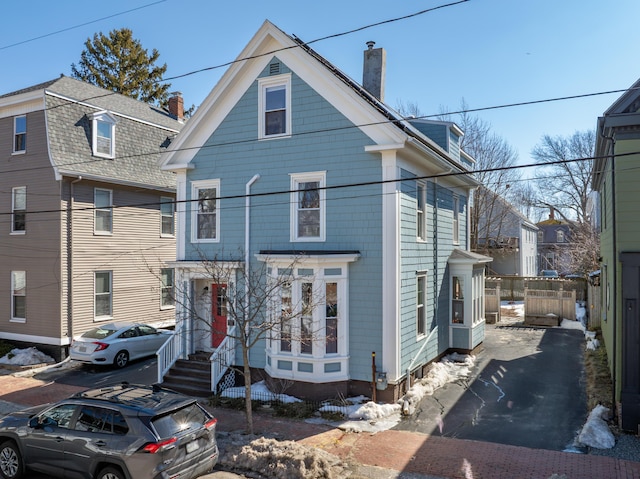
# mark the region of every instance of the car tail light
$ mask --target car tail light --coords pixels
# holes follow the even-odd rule
[[[153,443],[149,443],[142,447],[141,450],[143,452],[154,454],[159,451],[167,449],[173,446],[177,441],[177,437],[173,437],[168,439],[161,441]]]
[[[92,343],[96,345],[96,347],[95,351],[99,351],[104,350],[107,348],[108,348],[109,344],[101,342],[94,342]]]
[[[212,418],[204,424],[205,428],[210,429],[212,429],[216,427],[217,423],[217,418]]]

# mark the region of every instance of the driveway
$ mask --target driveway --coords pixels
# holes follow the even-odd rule
[[[483,347],[477,354],[472,374],[466,380],[448,384],[430,396],[424,396],[412,418],[401,422],[395,429],[405,430],[447,437],[491,442],[539,449],[572,450],[574,439],[587,418],[583,365],[584,334],[579,330],[552,328],[531,328],[522,326],[521,320],[506,319],[495,325],[487,325],[486,336]]]

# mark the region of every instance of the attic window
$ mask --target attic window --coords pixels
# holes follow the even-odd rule
[[[289,136],[291,133],[291,76],[288,74],[258,79],[259,98],[258,103],[258,138],[263,139]]]
[[[93,155],[106,158],[115,158],[115,129],[116,121],[115,117],[106,111],[94,113],[92,120],[92,147]]]
[[[269,74],[272,75],[276,75],[280,74],[281,69],[280,68],[280,63],[278,62],[274,63],[271,63],[269,67]]]

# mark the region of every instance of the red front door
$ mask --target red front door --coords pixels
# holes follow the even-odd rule
[[[227,333],[227,304],[226,285],[222,284],[212,284],[211,290],[212,298],[212,303],[211,346],[217,348],[225,338]]]

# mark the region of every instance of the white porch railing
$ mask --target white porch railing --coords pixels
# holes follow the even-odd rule
[[[216,391],[218,383],[222,378],[231,364],[233,364],[235,352],[235,341],[232,339],[235,335],[235,325],[228,333],[226,337],[211,356],[210,358],[211,364],[211,382],[212,390]]]
[[[156,354],[157,360],[158,384],[162,383],[165,375],[182,355],[182,347],[181,334],[176,331],[174,331],[170,338],[160,347]]]

